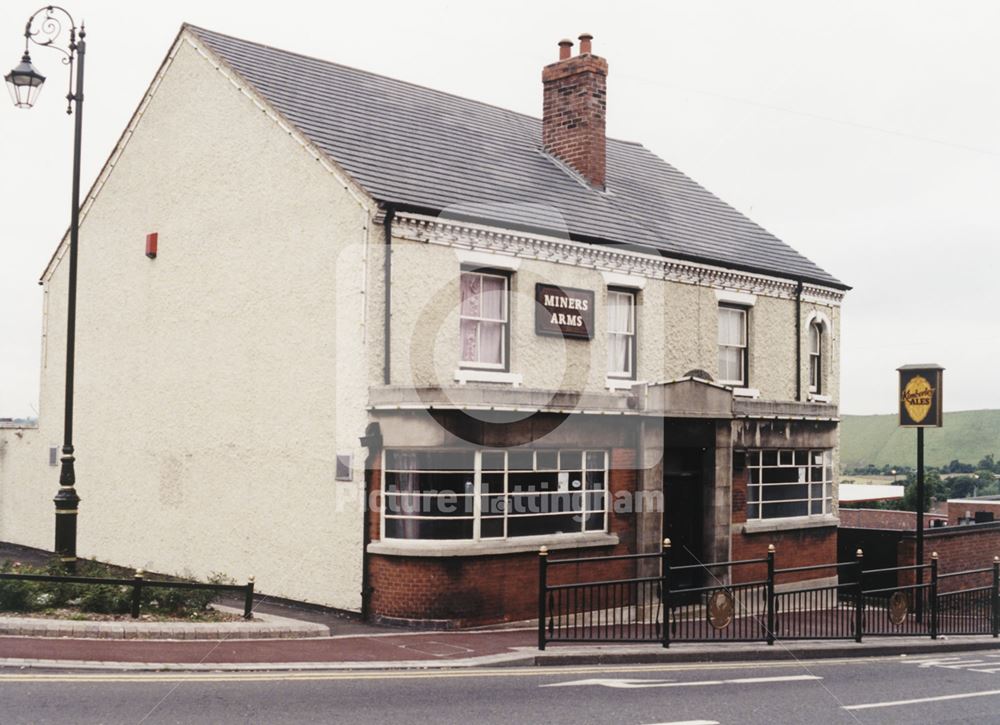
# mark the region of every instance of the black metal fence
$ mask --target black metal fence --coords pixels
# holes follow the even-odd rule
[[[244,601],[244,619],[251,619],[255,582],[252,576],[245,585],[159,580],[146,580],[143,571],[138,569],[132,578],[115,578],[12,573],[13,572],[0,572],[0,580],[29,581],[55,584],[102,585],[132,587],[130,614],[133,619],[140,616],[143,589],[156,588],[200,590],[242,594]]]
[[[669,560],[670,541],[666,539],[659,553],[550,560],[545,546],[539,553],[538,647],[543,650],[549,642],[657,643],[666,648],[673,642],[762,641],[772,645],[777,639],[852,639],[861,643],[863,635],[936,637],[940,634],[1000,634],[1000,559],[995,558],[992,567],[940,574],[936,553],[926,565],[865,569],[862,550],[858,550],[854,561],[776,569],[776,551],[771,545],[765,558],[671,566]],[[671,583],[678,573],[698,569],[708,585],[675,587]],[[949,578],[967,587],[938,591]],[[553,569],[568,567],[575,577],[559,576]],[[616,570],[628,574],[618,577],[608,573]],[[549,583],[553,572],[560,581]],[[803,581],[812,572],[818,576]]]

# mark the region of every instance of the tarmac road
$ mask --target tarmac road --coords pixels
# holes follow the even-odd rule
[[[1000,652],[977,652],[917,656],[788,662],[508,668],[422,671],[247,673],[105,673],[71,674],[0,670],[0,723],[17,723],[341,723],[390,725],[428,723],[624,723],[643,725],[670,723],[762,723],[768,725],[811,723],[1000,723]]]

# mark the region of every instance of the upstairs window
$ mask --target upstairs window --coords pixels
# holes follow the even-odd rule
[[[747,354],[748,350],[747,337],[747,310],[742,307],[720,305],[719,310],[718,340],[719,354],[719,382],[744,388],[748,382]]]
[[[608,323],[608,376],[618,378],[635,379],[636,347],[635,317],[636,297],[634,292],[613,289],[609,288],[607,309]]]
[[[822,328],[820,322],[812,322],[809,328],[809,393],[822,394]]]
[[[460,314],[461,364],[466,367],[505,370],[508,364],[509,276],[500,273],[480,271],[462,271],[460,281],[461,299]]]

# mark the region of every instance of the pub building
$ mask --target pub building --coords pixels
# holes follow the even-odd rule
[[[263,592],[354,611],[375,619],[461,626],[529,619],[537,612],[537,556],[542,545],[556,557],[655,552],[669,536],[675,564],[761,557],[773,543],[783,567],[836,559],[840,304],[848,287],[639,144],[605,137],[607,62],[593,52],[591,35],[559,43],[559,57],[542,69],[542,119],[186,25],[89,197],[82,228],[79,441],[81,554],[160,571],[254,573]],[[64,274],[59,251],[45,273],[47,355],[57,355]],[[39,440],[57,440],[58,365],[45,364]],[[7,539],[41,543],[47,511],[12,494],[30,515],[0,529]],[[149,232],[159,232],[160,253],[153,261],[132,249]],[[24,468],[34,490],[44,499],[50,469]],[[129,299],[129,309],[112,313],[105,297]],[[14,489],[10,462],[0,478],[5,494]],[[135,506],[151,507],[151,516],[134,517]],[[627,561],[606,574],[630,574]]]

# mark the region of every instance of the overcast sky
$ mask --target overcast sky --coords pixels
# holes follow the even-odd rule
[[[1000,326],[996,322],[1000,266],[1000,54],[996,50],[1000,4],[991,2],[604,2],[410,2],[311,3],[288,0],[265,9],[250,2],[66,0],[67,9],[86,22],[88,34],[83,164],[84,191],[90,186],[146,89],[183,21],[540,116],[542,66],[556,59],[558,39],[589,31],[595,36],[594,52],[609,59],[608,135],[641,142],[852,287],[844,306],[842,337],[842,413],[893,412],[897,365],[931,361],[945,365],[945,410],[1000,408],[1000,388],[991,377],[1000,359]],[[72,120],[64,114],[67,71],[54,52],[35,48],[32,59],[48,80],[38,105],[29,112],[0,104],[0,416],[32,415],[37,407],[41,318],[40,274],[69,221]],[[36,3],[7,0],[0,3],[0,67],[4,73],[21,58],[24,23]]]

